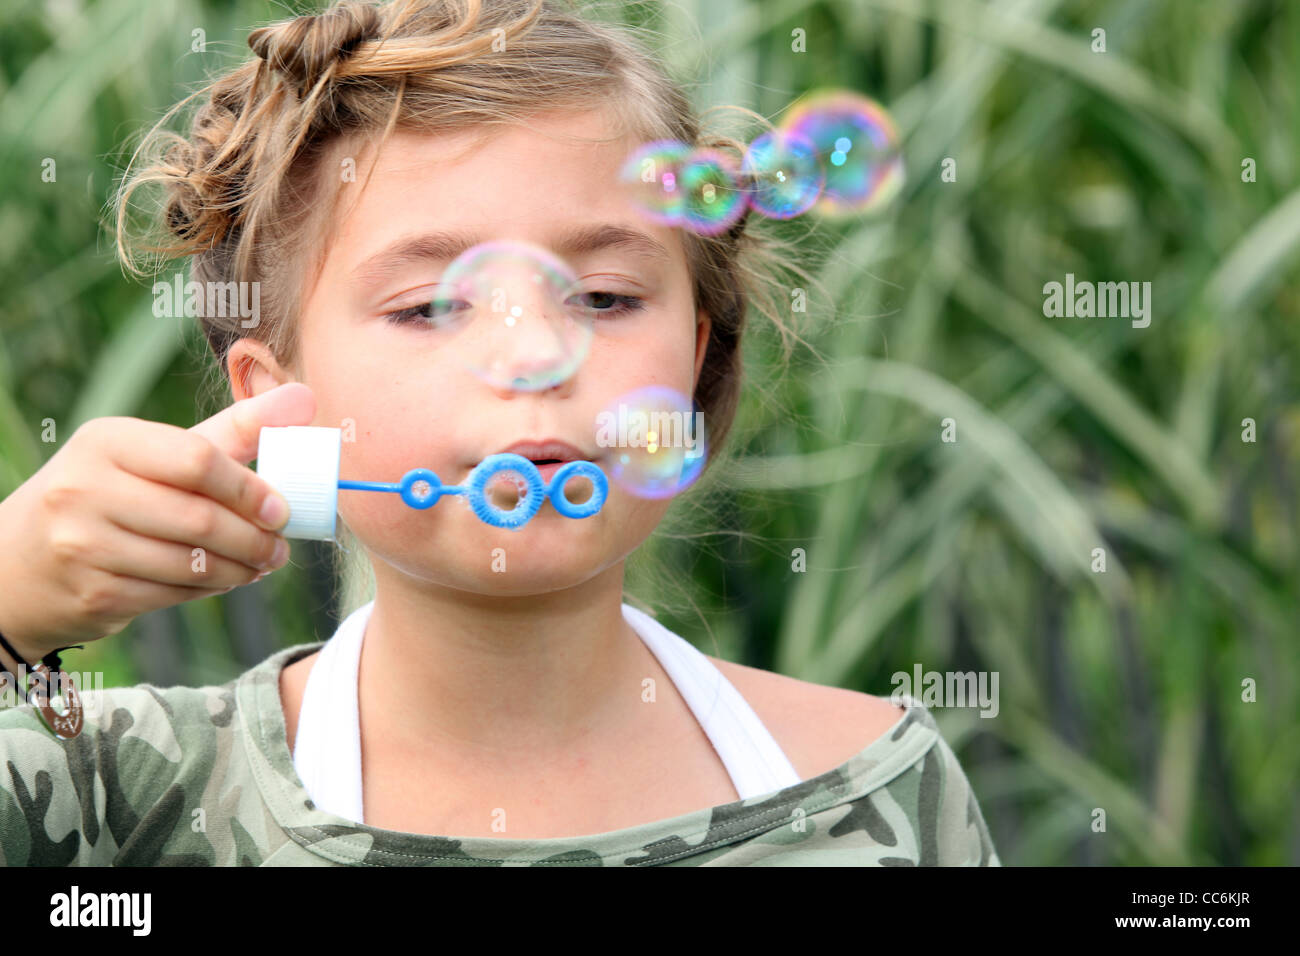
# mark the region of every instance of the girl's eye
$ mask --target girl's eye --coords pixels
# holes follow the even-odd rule
[[[453,313],[457,311],[456,306],[467,306],[462,300],[448,300],[434,299],[417,305],[386,314],[384,318],[392,325],[424,325],[441,328],[450,325],[453,320]]]
[[[457,314],[470,306],[462,300],[441,300],[435,299],[411,307],[385,314],[384,319],[392,325],[422,325],[441,328],[451,325],[458,318]],[[606,317],[626,315],[644,308],[644,300],[638,297],[599,291],[576,295],[570,301],[577,300],[578,305],[597,316]]]
[[[601,291],[582,293],[575,297],[583,307],[600,316],[614,316],[623,315],[640,310],[644,308],[644,302],[641,298]]]

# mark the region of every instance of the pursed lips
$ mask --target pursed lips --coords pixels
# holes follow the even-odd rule
[[[520,455],[533,463],[538,469],[544,481],[548,481],[559,468],[568,462],[578,460],[597,461],[599,456],[589,455],[575,446],[560,439],[549,438],[537,441],[531,440],[519,441],[501,449],[497,453],[508,453]],[[482,461],[470,465],[470,470]]]

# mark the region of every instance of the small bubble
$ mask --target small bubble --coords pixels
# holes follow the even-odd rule
[[[662,225],[684,227],[706,236],[723,232],[743,214],[747,200],[746,191],[739,186],[737,164],[726,154],[714,149],[693,149],[678,140],[659,140],[642,145],[631,153],[620,169],[619,182],[628,192],[634,204],[652,221]]]
[[[748,201],[748,194],[740,187],[736,163],[724,153],[709,148],[692,152],[681,168],[681,180],[685,196],[682,225],[701,235],[713,235],[723,232],[741,217]]]
[[[640,146],[629,155],[620,169],[619,182],[642,213],[652,221],[664,225],[679,225],[684,217],[684,198],[677,186],[678,174],[692,151],[684,143],[674,140],[657,140]]]
[[[805,139],[777,130],[762,134],[749,144],[742,162],[742,172],[752,179],[753,185],[749,200],[755,210],[770,218],[790,219],[808,210],[820,195],[825,178],[817,159],[815,146]]]
[[[527,483],[516,472],[507,470],[496,473],[488,481],[484,489],[484,495],[492,505],[504,511],[513,510],[520,501],[528,495]]]

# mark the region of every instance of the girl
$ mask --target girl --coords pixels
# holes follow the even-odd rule
[[[134,419],[99,419],[82,428],[3,508],[5,601],[0,624],[19,666],[73,641],[115,633],[140,612],[246,585],[285,562],[285,501],[249,469],[262,427],[311,424],[355,429],[342,448],[342,478],[397,477],[418,464],[458,483],[485,456],[512,448],[534,459],[608,459],[592,439],[592,421],[613,394],[652,383],[695,397],[718,449],[738,404],[741,323],[776,253],[746,222],[712,238],[647,221],[617,185],[619,168],[636,145],[660,139],[740,150],[735,140],[703,140],[685,97],[626,33],[579,17],[554,0],[430,0],[377,7],[348,2],[252,32],[253,60],[212,83],[187,139],[159,133],[162,154],[119,193],[118,247],[133,265],[123,231],[127,198],[140,183],[164,184],[167,241],[148,250],[191,255],[194,281],[258,283],[260,314],[201,319],[235,404],[189,431]],[[544,509],[522,530],[500,530],[449,504],[414,513],[392,495],[341,491],[338,514],[373,570],[374,597],[348,614],[331,641],[285,649],[219,688],[125,688],[86,694],[84,731],[60,741],[27,705],[0,713],[0,850],[9,864],[413,865],[825,865],[998,864],[973,791],[926,708],[795,680],[711,658],[623,601],[624,561],[660,521],[668,503],[612,491],[601,513],[576,522]],[[425,311],[441,270],[465,249],[496,240],[531,241],[571,263],[596,322],[586,362],[551,389],[523,392],[482,381],[454,360]],[[194,571],[193,548],[208,555],[203,572]]]

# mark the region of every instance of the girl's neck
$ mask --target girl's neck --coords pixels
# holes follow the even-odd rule
[[[487,596],[445,588],[413,587],[407,577],[377,562],[376,602],[365,632],[359,670],[359,705],[362,737],[413,756],[453,762],[490,760],[511,767],[545,766],[552,756],[567,752],[597,731],[624,726],[637,717],[649,652],[621,614],[624,563],[620,562],[578,587],[527,597]]]

